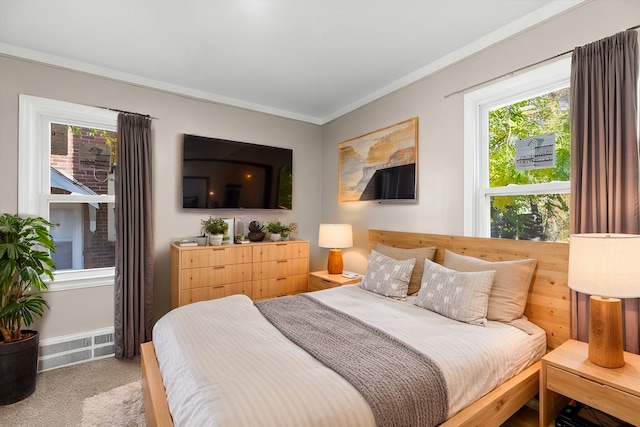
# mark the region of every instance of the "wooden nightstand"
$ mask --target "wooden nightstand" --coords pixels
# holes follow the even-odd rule
[[[547,427],[553,420],[568,398],[572,399],[597,409],[634,425],[640,425],[640,355],[624,353],[625,363],[624,367],[613,369],[604,368],[587,361],[588,347],[586,343],[573,340],[569,340],[543,357],[542,362],[540,389],[540,427]]]
[[[330,274],[326,271],[321,271],[311,272],[309,275],[309,284],[308,291],[317,291],[345,285],[354,284],[360,282],[363,277],[357,277],[352,279],[344,277],[340,274]]]

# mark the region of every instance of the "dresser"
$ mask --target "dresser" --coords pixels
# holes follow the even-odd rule
[[[171,256],[171,309],[193,302],[219,298],[235,294],[244,294],[256,300],[288,295],[306,291],[308,286],[309,242],[302,240],[279,242],[264,242],[236,245],[181,247],[174,244],[170,244]]]

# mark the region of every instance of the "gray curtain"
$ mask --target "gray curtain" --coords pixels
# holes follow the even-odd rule
[[[639,172],[637,122],[638,40],[636,31],[629,30],[605,39],[575,49],[572,56],[571,87],[572,165],[571,174],[571,233],[603,232],[636,234],[640,233],[638,186]],[[639,299],[624,299],[623,307],[625,350],[639,354]],[[572,291],[572,338],[588,341],[589,296]]]
[[[153,247],[152,159],[151,154],[151,119],[146,116],[121,112],[118,117],[117,159],[116,174],[116,275],[115,292],[115,357],[120,358],[129,358],[139,353],[140,344],[151,339],[151,334],[153,315],[153,266],[154,258]]]

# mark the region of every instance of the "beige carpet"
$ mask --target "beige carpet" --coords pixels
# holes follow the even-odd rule
[[[141,379],[140,364],[140,357],[129,359],[117,359],[113,356],[102,359],[38,373],[35,393],[25,399],[12,405],[0,406],[0,427],[79,427],[82,421],[84,400]]]
[[[140,381],[136,381],[113,389],[84,400],[83,409],[82,427],[114,426],[129,427],[146,427],[142,390]]]

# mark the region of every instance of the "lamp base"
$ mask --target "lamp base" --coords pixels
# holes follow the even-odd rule
[[[589,333],[588,360],[597,365],[607,368],[619,368],[625,365],[622,332],[622,317],[621,300],[617,298],[608,298],[596,296],[590,296],[590,316]]]
[[[329,252],[327,269],[329,274],[341,274],[343,271],[343,263],[342,254],[340,249],[330,249]]]

